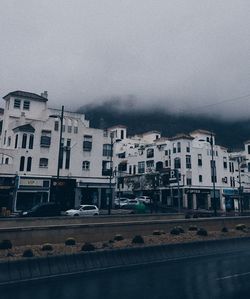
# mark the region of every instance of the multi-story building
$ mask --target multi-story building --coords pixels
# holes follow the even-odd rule
[[[39,95],[30,92],[16,91],[4,96],[5,106],[1,123],[0,160],[0,205],[15,211],[26,209],[40,202],[58,199],[64,209],[84,203],[94,203],[101,207],[106,207],[110,191],[113,183],[109,181],[109,177],[110,143],[110,138],[105,131],[89,127],[89,122],[83,114],[65,111],[62,119],[61,110],[48,108],[47,91]],[[60,139],[60,129],[62,129],[62,135]]]
[[[161,136],[160,132],[155,131],[149,132],[129,138],[126,137],[126,128],[120,126],[109,129],[117,134],[118,139],[115,145],[115,167],[117,175],[117,192],[125,194],[131,192],[137,195],[148,195],[168,206],[181,207],[192,209],[214,209],[216,204],[217,209],[225,209],[229,204],[228,200],[230,195],[231,206],[237,209],[239,200],[238,194],[239,190],[237,174],[237,161],[232,158],[232,154],[225,148],[216,144],[215,139],[215,135],[211,132],[203,130],[198,130],[194,131],[189,134],[180,134],[171,138],[166,138]],[[123,136],[119,135],[122,128]]]

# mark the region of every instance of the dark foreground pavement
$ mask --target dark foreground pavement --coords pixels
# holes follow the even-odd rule
[[[27,284],[14,285],[0,288],[0,299],[29,299],[33,298],[40,299],[77,299],[75,298],[102,299],[106,298],[113,299],[128,299],[140,298],[138,299],[178,298],[189,299],[194,298],[203,299],[207,298],[214,299],[221,298],[234,299],[250,298],[250,251],[247,250],[241,251],[240,247],[238,252],[224,254],[190,258],[168,261],[169,262],[120,270],[116,270],[96,273],[83,274],[78,276],[67,277],[55,280],[35,282]]]

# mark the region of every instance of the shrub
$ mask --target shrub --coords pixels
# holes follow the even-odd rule
[[[132,243],[135,244],[144,244],[144,240],[142,236],[141,235],[137,235],[132,239]]]
[[[69,238],[65,240],[65,245],[67,246],[71,246],[76,245],[76,242],[74,238]]]
[[[185,219],[190,219],[191,217],[191,215],[190,214],[186,214],[185,217]]]
[[[12,244],[11,241],[6,239],[7,240],[2,240],[0,243],[0,249],[11,249],[12,248]]]
[[[173,227],[175,228],[171,229],[170,234],[175,235],[179,235],[180,233],[179,229],[177,227]]]
[[[44,245],[43,243],[41,250],[44,251],[52,251],[53,250],[53,246],[51,244],[47,243],[45,243]]]
[[[157,230],[155,230],[154,232],[153,230],[153,235],[161,235],[161,231]]]
[[[203,228],[201,228],[197,231],[197,235],[202,236],[207,236],[208,234],[207,230]]]
[[[180,233],[185,233],[184,228],[183,230],[182,226],[177,226],[176,228],[178,229]]]
[[[24,251],[22,256],[25,257],[33,257],[34,255],[33,251],[31,250],[33,249],[28,249],[24,250]]]
[[[189,227],[189,231],[197,231],[198,227],[197,229],[197,226],[193,225]]]
[[[227,227],[223,227],[221,230],[221,232],[226,233],[229,231]]]
[[[237,224],[236,226],[236,230],[242,230],[242,231],[247,228],[245,224]]]
[[[115,234],[114,240],[116,241],[120,241],[124,239],[122,235],[121,234],[117,234],[116,236]]]
[[[95,250],[95,246],[92,244],[87,242],[82,246],[81,251],[94,251]]]

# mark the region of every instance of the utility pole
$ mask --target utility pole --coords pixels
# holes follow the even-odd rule
[[[180,213],[181,209],[180,194],[180,185],[179,180],[180,174],[178,169],[176,169],[177,184],[178,188],[178,213]]]
[[[110,132],[110,139],[111,137],[110,146],[111,150],[110,157],[110,165],[109,182],[109,193],[108,210],[108,215],[111,215],[112,197],[113,197],[112,194],[112,185],[113,169],[113,144],[114,146],[113,138],[113,134],[114,133]]]
[[[215,168],[214,151],[213,136],[212,132],[210,138],[211,151],[212,155],[211,166],[212,177],[213,191],[213,202],[214,216],[217,216],[217,204],[216,200],[215,183]]]

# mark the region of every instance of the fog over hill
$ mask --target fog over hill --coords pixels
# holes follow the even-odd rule
[[[141,133],[152,130],[157,130],[161,132],[163,136],[170,137],[180,133],[188,133],[197,129],[205,129],[215,132],[218,144],[228,147],[231,150],[240,150],[243,146],[243,142],[250,139],[250,119],[238,120],[228,120],[217,117],[186,113],[176,113],[170,112],[160,106],[156,106],[152,103],[150,107],[144,108],[137,106],[135,101],[131,99],[125,102],[118,99],[112,99],[103,102],[86,105],[81,107],[78,111],[86,114],[86,118],[90,120],[91,126],[97,128],[105,128],[119,124],[124,125],[128,127],[128,134],[132,135],[136,133]]]

